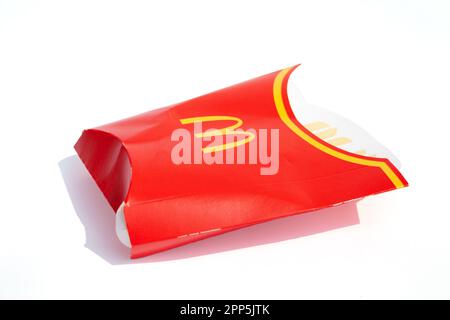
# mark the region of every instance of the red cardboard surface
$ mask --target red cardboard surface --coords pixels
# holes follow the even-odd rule
[[[366,196],[407,186],[407,182],[390,160],[354,154],[338,148],[315,136],[293,115],[287,95],[287,83],[294,66],[187,101],[106,125],[84,131],[74,148],[114,210],[124,203],[124,213],[131,244],[131,258],[137,258],[242,227],[270,220],[339,204]],[[279,129],[279,167],[276,174],[261,175],[262,163],[248,164],[175,164],[171,157],[175,143],[171,138],[175,129],[182,128],[192,132],[192,136],[199,135],[193,126],[202,118],[203,132],[208,129]],[[243,141],[251,135],[240,133],[236,141]],[[243,143],[241,147],[250,148],[250,143]]]

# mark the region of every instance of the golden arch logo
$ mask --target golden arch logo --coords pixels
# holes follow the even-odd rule
[[[201,116],[199,117],[195,117],[180,119],[180,123],[184,125],[187,124],[200,124],[204,122],[223,121],[232,121],[235,123],[222,129],[215,129],[209,130],[205,132],[200,132],[194,133],[194,136],[198,138],[221,136],[236,135],[245,136],[244,138],[239,140],[226,143],[220,145],[203,147],[202,150],[205,153],[209,153],[226,150],[226,149],[235,148],[250,142],[255,138],[255,133],[246,131],[239,129],[242,126],[243,122],[240,118],[232,116]]]
[[[261,128],[257,129],[250,128],[242,130],[243,120],[235,116],[213,115],[208,116],[203,116],[184,118],[178,121],[183,125],[193,124],[194,127],[193,132],[187,128],[176,128],[171,135],[171,141],[176,143],[172,146],[171,155],[172,164],[179,165],[200,165],[204,164],[209,165],[253,165],[260,164],[260,175],[272,175],[277,174],[279,167],[279,129],[274,128],[270,129]],[[230,125],[222,125],[221,129],[211,128],[205,131],[202,127],[202,124],[208,122],[224,122]],[[203,142],[208,142],[209,144],[204,146]],[[244,147],[239,147],[248,144],[248,148]]]

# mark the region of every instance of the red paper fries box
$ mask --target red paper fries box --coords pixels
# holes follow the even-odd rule
[[[130,246],[132,258],[140,257],[240,228],[274,219],[340,204],[366,196],[407,186],[406,181],[395,166],[395,158],[364,131],[349,121],[331,112],[306,104],[291,86],[289,79],[296,66],[250,80],[197,98],[92,129],[85,130],[75,146],[79,156],[117,215],[117,232],[122,242]]]

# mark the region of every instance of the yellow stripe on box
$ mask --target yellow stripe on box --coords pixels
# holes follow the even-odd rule
[[[283,80],[292,68],[292,67],[281,70],[274,79],[273,89],[273,93],[275,105],[279,116],[284,123],[298,136],[316,148],[330,155],[345,161],[352,163],[374,167],[379,167],[387,176],[396,188],[404,187],[404,185],[400,179],[390,167],[385,162],[367,159],[363,159],[355,156],[349,155],[331,148],[318,141],[305,132],[300,128],[290,119],[283,101],[282,88]]]

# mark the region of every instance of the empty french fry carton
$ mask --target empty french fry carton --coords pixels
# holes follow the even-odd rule
[[[350,121],[332,112],[306,103],[289,79],[297,65],[189,100],[112,123],[84,131],[74,147],[78,155],[116,214],[116,232],[121,242],[130,248],[131,259],[141,257],[241,228],[275,219],[337,205],[371,195],[408,186],[398,169],[399,163],[391,153],[362,129]]]

